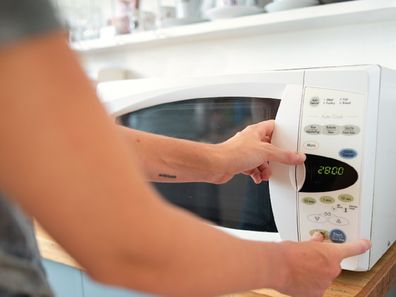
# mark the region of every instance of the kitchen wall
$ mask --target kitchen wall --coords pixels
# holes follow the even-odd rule
[[[390,21],[355,24],[317,28],[313,27],[298,31],[291,27],[289,31],[271,34],[258,34],[252,35],[248,32],[241,36],[208,38],[202,37],[198,40],[194,39],[150,45],[140,45],[89,53],[80,53],[82,63],[87,71],[94,78],[101,69],[112,67],[124,68],[130,70],[133,77],[155,77],[162,76],[166,77],[192,75],[201,75],[219,73],[231,73],[258,72],[273,69],[293,68],[317,66],[374,63],[396,69],[396,21]]]

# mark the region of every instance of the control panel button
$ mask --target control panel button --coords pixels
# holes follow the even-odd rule
[[[349,223],[349,221],[345,218],[334,216],[332,217],[331,217],[329,221],[330,221],[331,224],[341,226],[348,225]]]
[[[338,200],[339,200],[345,203],[349,203],[353,202],[354,198],[352,195],[346,194],[341,194],[338,196]]]
[[[330,231],[329,237],[332,242],[337,243],[344,243],[346,240],[346,235],[342,230],[338,229],[334,229]]]
[[[312,214],[314,215],[309,215],[308,218],[311,222],[318,223],[323,223],[327,221],[327,218],[326,217],[321,215],[322,214]]]
[[[322,128],[322,133],[326,135],[336,135],[340,133],[340,127],[336,125],[324,125]]]
[[[320,98],[317,96],[315,96],[311,98],[309,104],[314,107],[318,106],[320,103]]]
[[[328,240],[329,238],[329,232],[327,230],[321,229],[311,229],[313,230],[309,231],[310,236],[314,236],[312,235],[316,232],[320,232],[323,235],[325,240]]]
[[[339,152],[339,156],[343,157],[341,158],[351,159],[356,157],[357,156],[357,152],[355,150],[351,149],[343,149]]]
[[[312,197],[304,197],[302,200],[303,203],[308,205],[312,205],[316,203],[316,199]]]
[[[304,127],[304,131],[308,134],[313,135],[319,135],[321,132],[321,126],[316,124],[310,124],[312,125],[308,125]]]
[[[341,130],[342,135],[350,136],[359,134],[360,132],[360,128],[358,126],[354,125],[346,125],[342,127],[342,132]]]
[[[335,202],[335,198],[334,198],[330,196],[321,196],[320,198],[320,202],[324,203],[325,204],[331,204]]]
[[[305,149],[312,150],[317,149],[319,148],[319,144],[317,142],[311,141],[305,141],[303,145]]]

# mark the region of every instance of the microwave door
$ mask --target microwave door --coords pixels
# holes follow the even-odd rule
[[[121,84],[123,91],[118,90],[119,82],[111,82],[98,84],[98,93],[108,112],[114,117],[118,117],[127,113],[167,103],[194,99],[235,97],[258,98],[271,98],[279,101],[287,85],[279,82],[273,83],[266,82],[264,78],[257,81],[252,80],[240,82],[248,79],[243,75],[238,75],[236,79],[235,77],[224,79],[212,79],[208,78],[193,84],[185,84],[181,83],[175,86],[164,86],[162,81],[157,87],[155,79],[150,90],[147,85],[147,81],[144,85],[147,87],[142,88],[139,80],[126,84]]]
[[[138,94],[123,97],[122,100],[107,100],[106,104],[109,111],[116,116],[119,123],[124,126],[148,132],[179,138],[210,143],[219,143],[226,140],[248,125],[262,121],[276,118],[287,88],[285,84],[272,84],[266,83],[233,85],[220,87],[208,85],[204,88],[190,89],[181,89],[174,92],[168,90],[159,95],[158,89],[153,96],[146,92],[143,97]],[[278,222],[274,217],[271,202],[277,200],[270,197],[269,182],[264,182],[257,186],[248,176],[242,175],[236,176],[227,183],[220,185],[205,183],[153,183],[154,187],[170,202],[210,222],[229,233],[247,239],[266,241],[279,241],[277,226]]]
[[[196,141],[215,143],[223,142],[248,125],[265,120],[274,119],[279,106],[280,100],[271,98],[247,97],[215,97],[191,99],[161,104],[127,113],[118,117],[119,122],[124,126],[157,134]],[[191,212],[219,226],[241,231],[246,230],[260,233],[262,240],[266,239],[263,232],[277,232],[269,196],[269,188],[267,182],[257,185],[247,176],[240,174],[225,184],[219,185],[204,183],[153,183],[154,187],[170,202]]]
[[[282,240],[290,240],[299,241],[298,211],[297,194],[305,179],[305,165],[293,166],[277,163],[271,163],[272,172],[272,176],[270,180],[270,195],[275,219],[280,236]],[[279,147],[293,151],[298,151],[298,139],[300,123],[301,107],[303,92],[302,85],[289,85],[284,91],[277,115],[275,120],[276,124],[272,137],[272,143]]]

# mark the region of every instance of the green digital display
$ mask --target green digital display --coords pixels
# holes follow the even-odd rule
[[[306,192],[308,193],[333,191],[346,188],[354,184],[358,179],[358,172],[351,165],[340,160],[319,155],[306,154],[307,158],[304,163],[306,171],[305,181],[299,192]]]
[[[321,175],[326,175],[341,176],[344,174],[345,168],[342,166],[331,166],[319,165],[319,169],[317,171],[318,174]]]

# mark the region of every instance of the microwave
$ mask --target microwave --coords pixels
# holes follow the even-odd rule
[[[338,244],[364,238],[372,241],[372,249],[363,255],[347,258],[340,264],[344,270],[365,271],[370,269],[396,240],[396,133],[393,127],[396,116],[396,72],[378,65],[358,65],[351,66],[327,67],[271,71],[249,74],[216,75],[168,79],[145,79],[116,81],[99,84],[98,94],[108,111],[120,124],[131,128],[168,136],[203,142],[218,143],[227,139],[248,125],[275,118],[275,128],[272,138],[272,143],[282,148],[306,153],[307,159],[303,165],[293,166],[275,163],[271,164],[273,173],[270,181],[256,185],[248,176],[238,175],[225,184],[217,185],[206,183],[153,183],[154,187],[170,202],[191,212],[211,222],[226,232],[248,240],[271,241],[283,240],[300,241],[308,240],[315,231],[321,232],[327,240]]]

